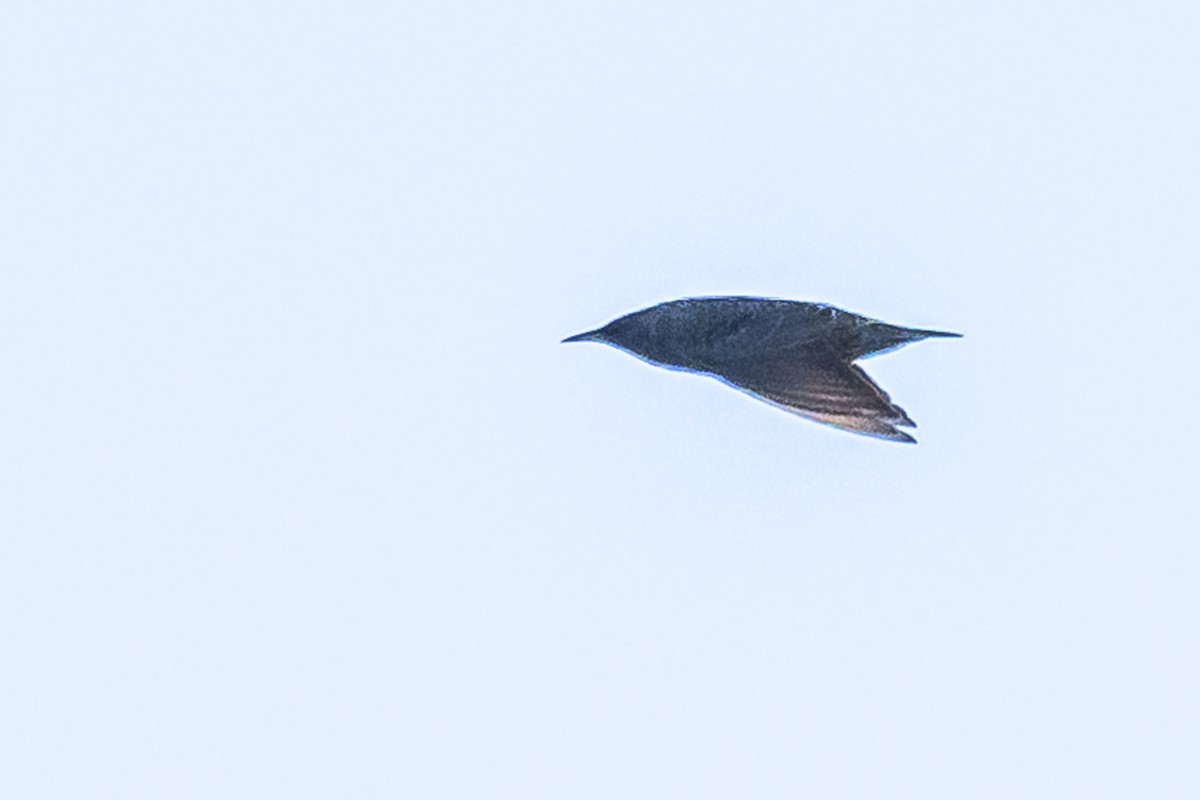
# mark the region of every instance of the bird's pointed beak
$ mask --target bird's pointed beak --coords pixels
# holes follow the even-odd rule
[[[562,343],[584,342],[591,341],[599,341],[599,330],[582,333],[562,339]]]

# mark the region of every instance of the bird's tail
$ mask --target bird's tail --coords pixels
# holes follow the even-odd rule
[[[876,355],[893,350],[913,342],[929,338],[957,338],[963,335],[959,333],[924,329],[908,328],[881,323],[863,328],[859,334],[853,354],[854,359]]]
[[[951,332],[923,329],[904,329],[912,336],[912,340],[916,340],[926,338],[961,338],[963,334],[955,332]]]

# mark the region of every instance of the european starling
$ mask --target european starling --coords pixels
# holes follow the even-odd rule
[[[596,330],[569,337],[564,342],[594,341],[610,344],[658,366],[709,375],[770,404],[812,420],[857,433],[901,442],[915,442],[914,438],[896,426],[916,427],[910,418],[854,361],[930,337],[957,337],[961,334],[896,326],[817,303],[750,297],[704,297],[675,300],[625,315]]]

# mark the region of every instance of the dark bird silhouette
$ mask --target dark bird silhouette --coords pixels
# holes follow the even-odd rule
[[[823,304],[752,297],[703,297],[669,301],[619,318],[598,329],[566,338],[564,342],[594,341],[609,344],[659,366],[710,375],[761,400],[807,418],[853,432],[896,441],[915,442],[913,437],[896,426],[916,427],[915,423],[854,361],[930,337],[958,337],[962,334],[895,326]]]

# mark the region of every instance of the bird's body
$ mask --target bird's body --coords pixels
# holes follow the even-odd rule
[[[764,401],[809,418],[847,430],[909,443],[915,439],[895,426],[916,427],[912,421],[853,361],[929,337],[954,337],[960,334],[895,326],[818,303],[748,297],[703,297],[670,301],[618,318],[600,329],[568,338],[564,341],[597,341],[611,344],[657,365],[711,375]]]

